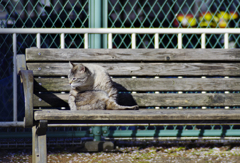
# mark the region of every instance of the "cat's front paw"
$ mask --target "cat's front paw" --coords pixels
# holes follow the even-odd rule
[[[71,107],[70,105],[70,110],[72,111],[76,111],[77,109],[76,105],[72,105]]]

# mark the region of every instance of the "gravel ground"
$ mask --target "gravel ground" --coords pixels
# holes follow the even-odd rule
[[[76,147],[48,147],[48,162],[53,163],[79,163],[77,162],[86,163],[113,163],[117,162],[130,163],[152,163],[157,162],[171,163],[169,162],[178,163],[215,163],[240,163],[240,144],[230,144],[226,145],[214,144],[180,144],[176,145],[170,144],[155,144],[154,146],[150,144],[144,146],[142,145],[135,146],[130,144],[128,148],[126,144],[124,147],[116,147],[116,150],[109,152],[87,153],[80,152]],[[0,149],[0,162],[31,162],[31,149],[8,149],[6,150]]]

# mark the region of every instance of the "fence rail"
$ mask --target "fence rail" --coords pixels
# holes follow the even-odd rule
[[[201,48],[205,49],[205,44],[206,34],[224,34],[224,48],[228,50],[229,38],[229,34],[240,34],[240,28],[200,28],[202,29],[196,28],[128,28],[130,29],[122,28],[77,28],[79,29],[71,28],[61,28],[57,29],[51,28],[21,28],[23,29],[17,28],[6,28],[0,30],[0,34],[12,34],[13,42],[14,69],[13,74],[13,121],[11,122],[0,122],[0,127],[24,127],[24,123],[21,121],[17,121],[17,70],[16,66],[17,44],[17,34],[36,34],[36,44],[38,48],[41,48],[41,39],[40,34],[60,34],[60,46],[63,50],[65,47],[65,34],[84,34],[84,48],[87,49],[89,48],[89,34],[108,34],[108,49],[112,49],[112,34],[131,34],[131,40],[132,44],[131,48],[134,49],[136,48],[136,34],[154,34],[154,48],[159,49],[159,34],[178,34],[178,49],[182,49],[182,34],[201,34]]]
[[[0,30],[1,35],[2,34],[10,33],[27,34],[41,33],[44,34],[57,34],[61,33],[82,34],[86,33],[95,34],[106,34],[110,33],[121,34],[130,34],[134,33],[141,34],[152,34],[156,33],[163,34],[176,34],[180,33],[189,34],[200,34],[204,33],[209,34],[220,34],[227,33],[240,34],[240,29],[238,28],[4,28]]]

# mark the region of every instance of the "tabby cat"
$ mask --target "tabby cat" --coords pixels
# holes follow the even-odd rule
[[[71,69],[68,77],[71,88],[68,102],[71,110],[105,110],[103,109],[110,110],[119,110],[134,109],[138,109],[138,105],[132,106],[121,106],[116,103],[117,95],[117,89],[113,87],[113,82],[104,68],[98,65],[92,64],[74,64],[71,62],[69,62]]]

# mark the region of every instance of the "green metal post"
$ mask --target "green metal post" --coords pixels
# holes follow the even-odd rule
[[[102,17],[101,16],[101,7],[102,1],[100,0],[89,0],[89,15],[90,13],[89,20],[89,27],[92,28],[101,28]],[[89,44],[90,48],[98,49],[101,48],[101,34],[90,34],[89,40]]]
[[[106,0],[89,0],[89,15],[90,13],[89,20],[89,27],[92,28],[100,28],[102,27],[107,28],[108,14],[108,1]],[[107,48],[107,34],[102,35],[100,34],[90,34],[89,39],[89,48],[98,49],[103,48]],[[101,141],[102,129],[102,127],[93,127],[93,135],[94,141]]]
[[[94,141],[101,141],[102,129],[102,127],[100,126],[95,126],[92,128],[93,136]]]
[[[102,26],[103,28],[107,28],[108,26],[108,0],[102,0],[102,24],[103,22]],[[108,47],[108,42],[107,38],[108,40],[107,34],[103,34],[102,37],[102,48],[107,49]]]
[[[106,0],[89,0],[89,27],[92,28],[103,28],[101,27],[107,28],[108,14],[108,9],[107,4],[108,6],[108,1]],[[107,34],[90,34],[89,39],[89,48],[99,49],[100,48],[107,48]]]

